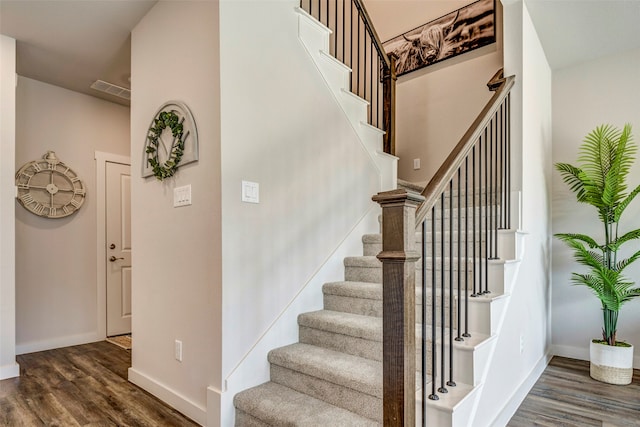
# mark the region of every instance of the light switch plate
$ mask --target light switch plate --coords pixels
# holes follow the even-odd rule
[[[191,184],[188,185],[174,188],[174,197],[173,206],[176,207],[191,205],[192,204],[191,193]]]
[[[242,201],[249,203],[259,203],[259,184],[254,182],[242,181]]]
[[[420,158],[415,158],[417,159],[413,159],[413,169],[415,170],[419,170],[421,166],[420,162],[421,164]]]

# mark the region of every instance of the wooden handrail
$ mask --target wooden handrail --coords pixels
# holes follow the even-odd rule
[[[445,190],[451,178],[456,171],[462,164],[486,126],[509,93],[515,82],[515,76],[510,76],[502,79],[499,71],[491,80],[501,81],[501,84],[492,97],[438,170],[421,193],[426,200],[420,205],[416,213],[415,225],[419,226],[423,221],[440,196]]]
[[[366,9],[362,1],[363,0],[352,0],[354,5],[358,10],[363,21],[366,29],[374,42],[374,46],[376,49],[380,58],[383,60],[385,69],[390,69],[392,64],[388,55],[384,50],[382,43],[378,35]]]

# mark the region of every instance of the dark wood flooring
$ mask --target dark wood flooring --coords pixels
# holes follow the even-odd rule
[[[109,426],[198,426],[193,422],[138,387],[127,381],[127,370],[131,365],[131,352],[106,342],[95,343],[17,356],[21,371],[21,377],[0,381],[0,426],[84,426],[88,427]]]
[[[21,377],[0,381],[0,426],[84,426],[88,427],[109,426],[197,426],[193,422],[141,389],[126,380],[131,361],[131,353],[107,342],[96,343],[22,355],[17,358],[21,368]],[[589,426],[614,427],[640,426],[640,370],[635,370],[632,385],[617,386],[600,383],[589,378],[589,363],[555,356],[509,423],[507,427],[521,427],[540,426],[585,427]]]
[[[608,385],[591,379],[589,375],[589,362],[559,357],[554,357],[508,424],[508,427],[548,426],[577,427],[597,426],[602,427],[614,427],[640,426],[640,370],[635,370],[632,384],[625,386]]]

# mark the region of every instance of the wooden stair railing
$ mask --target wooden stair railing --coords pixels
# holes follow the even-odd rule
[[[382,206],[382,251],[378,256],[383,265],[383,409],[385,426],[414,426],[416,421],[416,345],[415,328],[416,320],[422,324],[422,424],[426,419],[427,400],[438,400],[440,395],[456,385],[453,360],[453,341],[462,341],[471,336],[468,318],[468,299],[490,293],[487,284],[488,261],[497,257],[497,229],[510,229],[511,178],[510,159],[510,91],[516,81],[513,76],[505,77],[500,70],[487,85],[496,92],[419,196],[403,189],[382,192],[372,198]],[[416,319],[415,283],[416,263],[422,256],[422,319]],[[422,231],[422,246],[420,254],[416,242],[416,229]],[[430,341],[431,361],[426,360],[426,341]],[[426,372],[431,369],[431,386],[428,392]],[[454,295],[456,291],[460,297],[454,310]],[[427,300],[427,289],[431,289],[431,304]]]
[[[383,144],[384,152],[395,154],[395,88],[396,84],[395,59],[386,54],[362,0],[300,0],[300,7],[331,30],[330,45],[330,54],[351,68],[351,91],[369,103],[368,120],[369,124],[384,130]]]

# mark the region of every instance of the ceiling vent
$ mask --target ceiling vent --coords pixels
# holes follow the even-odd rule
[[[131,93],[130,89],[119,86],[100,80],[96,80],[90,87],[90,88],[116,96],[127,100],[131,100]]]

